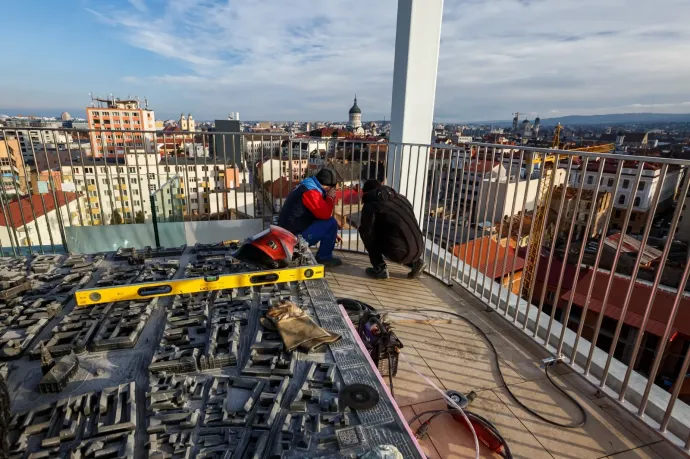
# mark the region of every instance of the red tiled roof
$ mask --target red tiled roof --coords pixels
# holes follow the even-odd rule
[[[37,218],[56,209],[55,202],[52,192],[41,195],[37,194],[22,198],[19,202],[15,201],[9,203],[9,219],[7,214],[0,208],[0,226],[11,226],[17,229],[22,227],[24,223],[28,223],[34,220],[34,215]],[[77,199],[77,194],[70,192],[66,193],[62,192],[56,192],[57,200],[59,207],[64,206],[67,202],[71,202]],[[43,203],[45,203],[45,210],[43,204]],[[43,202],[40,198],[43,197]]]
[[[588,309],[599,312],[603,309],[603,300],[610,281],[611,291],[607,299],[607,303],[604,313],[607,317],[617,320],[621,319],[625,298],[631,279],[617,274],[612,277],[609,271],[598,270],[595,278]],[[660,287],[653,298],[650,317],[646,326],[646,331],[662,337],[672,309],[676,294]],[[637,281],[633,287],[627,312],[623,319],[624,323],[639,329],[652,291],[652,286],[646,283]],[[682,294],[680,301],[678,313],[672,327],[672,333],[677,331],[686,336],[690,336],[690,297],[686,294]],[[595,272],[591,270],[579,280],[575,288],[562,295],[561,299],[568,301],[573,296],[573,303],[579,306],[584,307],[588,290]]]
[[[495,161],[489,161],[479,160],[471,162],[468,168],[468,171],[473,172],[484,173],[489,172],[496,167],[500,165],[500,163]]]
[[[470,263],[472,267],[478,270],[493,279],[502,278],[511,273],[513,268],[513,262],[515,259],[515,268],[516,272],[522,270],[526,261],[516,254],[513,248],[501,246],[489,236],[485,237],[473,240],[466,244],[456,245],[454,248],[454,254],[459,258]],[[494,272],[494,264],[496,264],[496,269]],[[494,263],[496,259],[499,263]],[[504,258],[506,258],[506,262],[504,263]],[[503,269],[505,263],[505,271]]]

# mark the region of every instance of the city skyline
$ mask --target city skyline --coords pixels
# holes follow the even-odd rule
[[[1,111],[42,115],[49,110],[81,116],[89,102],[88,94],[147,97],[161,118],[176,118],[182,106],[201,120],[227,117],[227,111],[240,111],[243,119],[342,120],[355,92],[358,96],[365,121],[389,118],[397,2],[336,2],[323,10],[315,3],[231,4],[203,1],[169,2],[146,0],[98,2],[84,0],[66,5],[46,4],[39,10],[17,2],[6,6],[7,36],[16,37],[2,65],[4,78],[0,85]],[[556,5],[530,0],[465,1],[445,1],[436,101],[435,119],[442,122],[508,119],[511,112],[526,110],[526,116],[556,117],[566,115],[645,112],[688,113],[684,77],[690,70],[690,64],[676,58],[690,49],[684,24],[690,16],[690,5],[670,0],[665,1],[674,13],[658,23],[651,21],[660,8],[640,1],[600,4],[589,0],[572,4]]]

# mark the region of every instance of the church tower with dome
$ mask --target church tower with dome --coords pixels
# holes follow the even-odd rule
[[[364,131],[362,126],[361,115],[361,110],[357,104],[357,98],[355,94],[354,103],[349,112],[349,126],[353,133],[359,135],[363,135]]]

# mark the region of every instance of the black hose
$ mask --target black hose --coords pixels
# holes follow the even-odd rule
[[[580,422],[567,424],[557,422],[547,418],[532,409],[519,400],[517,396],[512,391],[508,385],[503,374],[500,364],[499,356],[495,347],[484,331],[468,318],[457,313],[445,310],[429,309],[416,309],[416,312],[434,312],[448,314],[458,318],[462,320],[472,327],[484,340],[495,357],[495,362],[499,375],[501,383],[511,398],[523,409],[535,417],[551,425],[559,427],[572,429],[581,427],[585,425],[587,420],[587,413],[580,403],[557,384],[551,377],[547,368],[555,363],[547,364],[544,369],[549,382],[571,402],[580,412],[582,419]],[[356,303],[361,307],[371,310],[376,310],[368,304],[355,300],[343,298],[336,301],[341,302],[352,302]],[[409,313],[409,310],[396,309],[387,309],[380,312],[404,312]]]
[[[475,324],[471,320],[456,313],[444,310],[428,309],[417,309],[416,312],[434,312],[448,314],[459,318],[468,324],[482,336],[488,345],[494,356],[496,365],[502,385],[512,399],[522,408],[533,416],[549,424],[559,427],[572,429],[584,426],[587,420],[587,413],[580,403],[557,384],[551,377],[547,368],[555,363],[550,363],[545,366],[545,373],[548,379],[554,387],[566,397],[571,403],[577,407],[581,414],[582,420],[577,423],[564,424],[549,419],[538,413],[520,401],[510,388],[506,382],[499,361],[497,350],[485,332]],[[389,309],[383,312],[408,312],[410,311]]]

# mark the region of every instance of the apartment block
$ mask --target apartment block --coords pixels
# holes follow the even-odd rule
[[[582,190],[581,194],[578,189],[560,186],[553,190],[551,199],[547,226],[554,226],[560,213],[560,220],[558,227],[559,237],[567,237],[573,223],[572,234],[572,239],[577,240],[593,238],[599,236],[603,230],[606,214],[611,205],[611,193],[607,191],[600,191],[595,198],[593,190]],[[593,218],[587,236],[585,230],[590,219]],[[576,209],[578,194],[580,195],[579,202]]]
[[[72,135],[66,131],[60,131],[63,127],[63,123],[59,121],[50,121],[41,119],[23,118],[9,119],[7,122],[7,128],[16,128],[16,131],[5,131],[14,134],[19,142],[21,154],[27,160],[32,160],[37,151],[42,151],[46,149],[54,149],[61,144],[71,144],[73,141]],[[38,128],[43,128],[48,130],[38,129]]]
[[[165,186],[168,181],[176,176],[180,178],[179,188],[175,194],[175,199],[183,199],[185,206],[184,211],[189,214],[204,214],[212,211],[209,193],[232,189],[248,181],[248,174],[235,167],[228,167],[221,162],[209,160],[204,161],[187,158],[168,158],[162,159],[155,153],[129,153],[116,158],[91,158],[83,163],[63,166],[62,173],[64,182],[72,182],[75,190],[86,194],[90,225],[110,224],[116,210],[124,222],[137,220],[142,213],[148,222],[152,216],[150,195]]]
[[[88,128],[101,132],[90,132],[93,156],[97,158],[112,157],[124,155],[127,149],[134,149],[143,150],[148,152],[153,151],[155,143],[155,132],[156,127],[154,111],[147,108],[141,108],[138,100],[102,99],[94,99],[98,106],[86,108]],[[131,133],[126,131],[136,131]]]
[[[639,185],[634,190],[639,165],[638,161],[625,161],[622,167],[619,184],[614,191],[615,179],[617,174],[618,164],[613,161],[606,161],[600,180],[599,190],[610,192],[612,197],[613,212],[609,228],[614,229],[625,229],[628,234],[640,234],[647,223],[647,219],[656,191],[660,187],[659,203],[656,210],[661,211],[671,205],[680,181],[680,169],[675,167],[669,167],[662,184],[661,168],[658,164],[644,163]],[[587,190],[594,190],[600,165],[599,161],[589,161],[586,172],[582,170],[582,165],[573,166],[569,185],[578,188],[582,182],[582,187]],[[627,228],[623,228],[625,221],[626,211],[632,204],[632,210]]]

